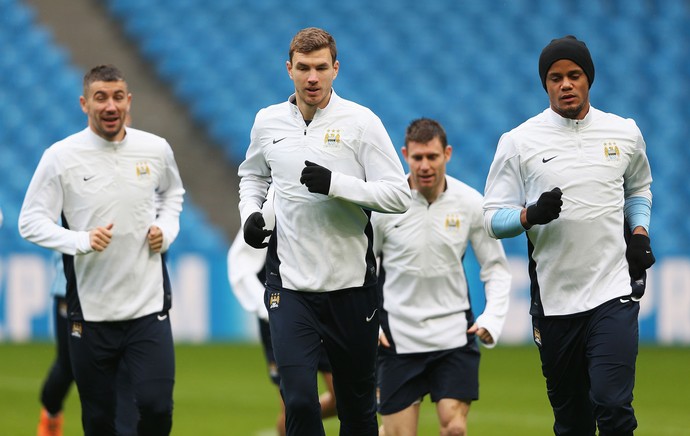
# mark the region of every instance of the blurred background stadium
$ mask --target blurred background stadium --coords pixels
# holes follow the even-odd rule
[[[597,73],[590,95],[594,107],[636,119],[645,137],[654,178],[652,232],[657,263],[650,271],[648,292],[644,299],[640,319],[642,341],[690,346],[690,222],[686,214],[690,205],[690,186],[682,176],[689,170],[690,70],[690,2],[686,0],[550,0],[461,1],[457,0],[351,0],[343,1],[305,0],[290,2],[282,0],[0,0],[0,206],[6,219],[0,231],[0,341],[16,342],[51,338],[51,299],[47,292],[53,273],[48,252],[21,240],[15,225],[27,185],[45,147],[85,126],[86,120],[78,105],[82,74],[94,64],[115,63],[126,73],[133,94],[133,125],[166,137],[173,146],[187,191],[180,235],[169,255],[175,291],[173,321],[178,342],[245,341],[254,338],[254,325],[232,296],[227,280],[226,252],[239,227],[236,172],[245,152],[254,115],[262,107],[285,100],[293,90],[284,68],[289,41],[297,30],[311,25],[325,28],[337,38],[341,71],[334,85],[340,95],[369,107],[381,117],[398,149],[403,144],[404,130],[411,119],[426,115],[443,123],[455,152],[448,172],[481,191],[500,135],[545,108],[549,102],[536,73],[539,50],[553,38],[572,33],[588,43]],[[515,272],[511,309],[504,336],[506,343],[530,342],[525,238],[504,241]],[[472,278],[472,295],[478,311],[483,307],[481,283]],[[476,264],[469,255],[465,267],[476,272]]]

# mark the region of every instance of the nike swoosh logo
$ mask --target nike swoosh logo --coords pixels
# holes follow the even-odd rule
[[[90,175],[92,176],[84,176],[83,179],[84,181],[88,181],[95,177],[95,175]]]
[[[160,321],[162,321],[166,319],[167,318],[167,314],[162,315],[158,314],[160,315],[157,315],[157,319]]]
[[[622,298],[621,297],[619,301],[624,304],[631,301],[630,299]]]
[[[558,155],[554,156],[548,159],[544,158],[542,158],[542,162],[545,163],[546,163],[556,158],[557,156]]]
[[[273,144],[275,144],[287,138],[285,137],[278,139],[273,139]]]
[[[371,316],[367,316],[366,318],[366,322],[370,322],[373,318],[378,309],[376,309],[372,312]]]

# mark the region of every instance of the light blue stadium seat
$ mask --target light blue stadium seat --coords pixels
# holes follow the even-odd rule
[[[86,117],[81,111],[78,100],[81,93],[81,73],[70,63],[69,54],[55,43],[50,32],[35,22],[35,11],[16,0],[0,0],[0,45],[4,48],[0,59],[0,103],[0,158],[0,205],[3,211],[5,227],[1,229],[2,235],[3,251],[22,251],[35,248],[20,237],[16,229],[16,223],[24,195],[36,166],[44,150],[54,142],[86,127]],[[208,224],[203,213],[197,209],[192,200],[187,196],[180,225],[193,235],[186,244],[176,244],[176,249],[181,251],[212,247],[216,251],[227,244],[220,232]],[[110,3],[114,11],[130,10],[146,2],[119,1]],[[188,216],[193,217],[193,224],[188,224]]]
[[[690,8],[687,1],[612,0],[575,8],[572,1],[515,0],[508,2],[460,2],[448,0],[421,3],[410,0],[354,0],[326,5],[316,0],[287,3],[278,0],[222,2],[207,0],[196,2],[153,0],[144,3],[131,0],[110,0],[106,2],[164,78],[234,163],[243,158],[254,113],[263,106],[283,101],[293,89],[283,70],[290,38],[298,28],[314,25],[330,30],[338,40],[342,69],[335,86],[338,93],[372,108],[383,120],[397,148],[402,144],[404,129],[412,118],[429,115],[443,121],[450,140],[460,144],[449,171],[481,187],[500,135],[549,106],[537,73],[537,60],[542,47],[552,39],[572,33],[588,42],[594,58],[598,76],[592,90],[593,104],[637,119],[650,147],[650,160],[658,155],[689,157],[682,139],[688,133],[685,120],[690,119],[686,78],[690,73]],[[662,167],[655,168],[655,180],[663,187],[666,178],[677,177],[678,160],[663,159]]]

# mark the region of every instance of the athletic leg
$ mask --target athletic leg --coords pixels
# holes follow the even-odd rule
[[[68,329],[66,301],[64,297],[54,297],[54,324],[56,340],[56,358],[52,365],[41,391],[41,402],[44,407],[51,415],[55,415],[62,411],[64,401],[74,379],[71,366],[68,347]]]
[[[56,340],[56,357],[42,386],[40,398],[42,406],[37,432],[38,436],[57,434],[62,434],[63,422],[63,416],[62,412],[64,401],[74,380],[69,356],[67,331],[68,327],[66,298],[57,296],[54,299],[54,325]]]
[[[400,434],[405,434],[406,429],[416,430],[418,426],[419,407],[421,400],[429,391],[429,387],[425,372],[427,368],[425,356],[429,353],[419,353],[398,355],[389,348],[379,346],[376,369],[377,373],[377,403],[378,411],[381,415],[382,424],[379,430],[379,436],[388,436]]]
[[[264,319],[257,317],[259,332],[263,351],[266,362],[270,380],[277,388],[279,400],[279,412],[276,418],[276,429],[279,436],[286,436],[285,419],[285,406],[280,391],[280,378],[272,347],[269,322]]]
[[[429,381],[431,400],[437,403],[437,412],[439,419],[441,436],[463,436],[467,434],[467,417],[470,408],[471,402],[479,398],[479,375],[480,353],[475,335],[470,335],[466,345],[459,348],[429,354],[427,368],[427,377]]]
[[[596,427],[592,406],[589,396],[590,381],[587,370],[587,363],[585,353],[585,339],[586,317],[564,318],[539,318],[533,317],[533,324],[535,340],[538,346],[542,365],[542,373],[546,379],[547,391],[555,418],[554,433],[559,436],[594,436]]]
[[[135,398],[134,391],[127,366],[125,361],[121,360],[118,368],[115,387],[117,400],[116,403],[116,427],[118,436],[137,436],[137,428],[139,420],[139,412]]]
[[[320,320],[325,331],[324,342],[333,371],[333,377],[339,418],[341,422],[340,435],[373,436],[379,434],[376,413],[376,382],[375,377],[376,355],[378,340],[378,298],[374,287],[367,287],[331,292],[327,294],[328,302],[321,313]]]
[[[119,329],[115,329],[105,323],[100,323],[71,321],[69,329],[69,352],[73,372],[79,393],[82,411],[82,423],[85,436],[112,436],[116,435],[115,424],[115,394],[114,387],[119,357],[119,346],[123,332]]]
[[[318,392],[317,367],[321,342],[321,336],[317,329],[317,321],[312,308],[313,300],[324,299],[323,295],[288,291],[275,291],[268,289],[265,296],[269,299],[269,321],[273,350],[281,380],[280,386],[286,412],[286,434],[290,436],[313,435],[324,435]]]
[[[173,404],[173,392],[175,373],[175,365],[174,346],[170,321],[168,313],[150,315],[130,322],[127,335],[123,358],[126,362],[134,390],[134,396],[139,411],[138,434],[150,436],[169,436],[172,426]]]
[[[437,410],[440,426],[440,436],[465,436],[467,433],[467,417],[470,407],[470,402],[448,398],[444,398],[437,402]]]
[[[626,299],[622,303],[616,299],[600,307],[594,314],[591,321],[588,348],[588,355],[590,362],[591,396],[600,436],[617,435],[632,435],[637,423],[632,405],[635,376],[635,365],[638,352],[638,323],[639,303]]]
[[[382,426],[385,436],[417,436],[420,406],[420,402],[415,402],[403,410],[387,415],[382,415]]]
[[[325,385],[326,385],[327,389],[325,392],[321,393],[319,397],[319,401],[321,409],[322,418],[326,418],[331,417],[337,415],[337,412],[332,372],[324,372],[320,371]]]

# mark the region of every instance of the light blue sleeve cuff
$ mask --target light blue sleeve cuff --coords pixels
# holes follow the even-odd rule
[[[651,216],[651,202],[648,198],[637,196],[630,197],[625,200],[624,211],[624,215],[628,223],[631,230],[632,230],[636,227],[641,226],[645,228],[645,230],[649,231]]]
[[[500,209],[492,216],[491,221],[492,230],[497,238],[508,238],[516,236],[525,231],[525,228],[521,225],[520,216],[521,210],[517,209],[503,208],[505,209]]]

